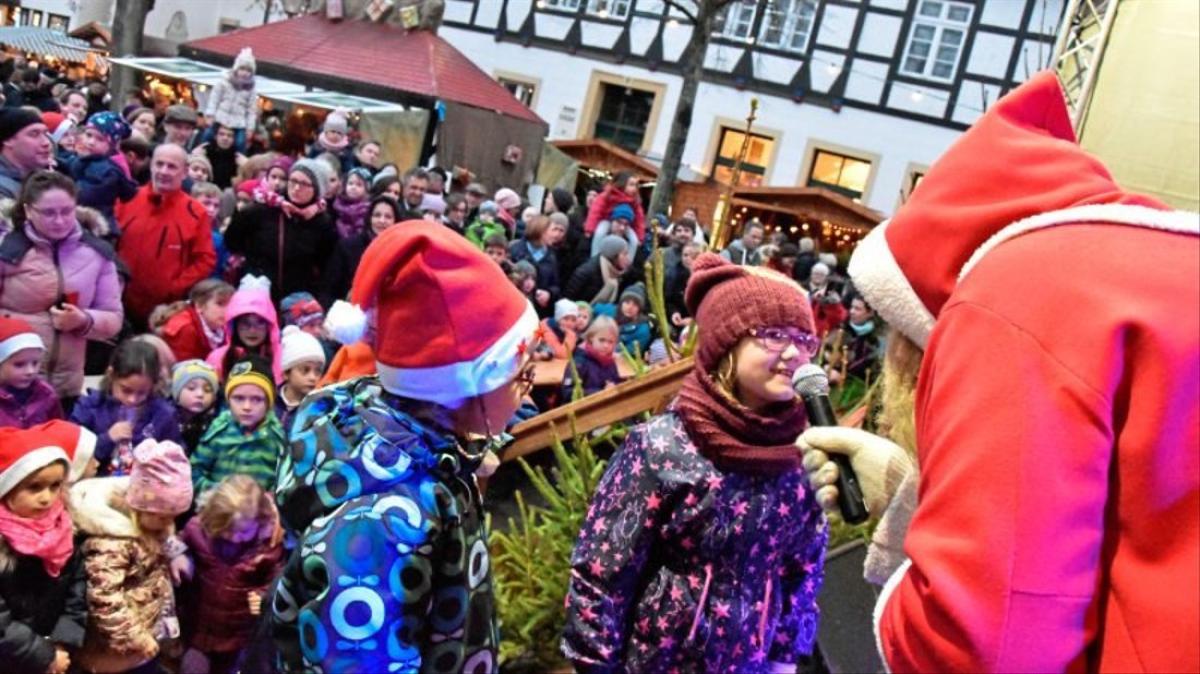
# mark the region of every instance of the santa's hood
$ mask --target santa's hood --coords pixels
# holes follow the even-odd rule
[[[1079,148],[1062,90],[1054,71],[1043,71],[1000,100],[951,146],[933,166],[894,217],[878,226],[859,244],[848,266],[856,288],[888,322],[924,348],[938,315],[962,277],[995,245],[1021,234],[1046,227],[1083,222],[1096,222],[1145,226],[1172,231],[1197,232],[1197,214],[1174,211],[1154,198],[1123,191],[1100,161]]]
[[[133,538],[139,535],[130,510],[124,498],[131,479],[127,476],[86,479],[79,482],[72,486],[69,493],[69,505],[73,520],[78,530],[86,535]]]

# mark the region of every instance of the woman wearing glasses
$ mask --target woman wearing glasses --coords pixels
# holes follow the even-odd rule
[[[661,672],[666,671],[794,671],[813,649],[826,534],[825,520],[805,483],[793,441],[805,425],[805,412],[791,385],[792,374],[814,354],[818,345],[806,296],[790,278],[765,269],[733,265],[708,252],[696,259],[684,299],[701,328],[694,367],[669,411],[632,430],[602,479],[573,554],[563,651],[579,671]]]
[[[333,218],[323,202],[330,179],[330,169],[324,162],[303,158],[289,169],[283,200],[279,204],[255,203],[235,213],[223,237],[228,253],[244,256],[243,274],[266,276],[271,282],[272,300],[277,303],[289,294],[300,291],[318,294],[322,275],[339,240]]]
[[[441,224],[420,220],[401,223],[376,237],[362,257],[350,295],[355,305],[335,302],[326,324],[340,341],[350,344],[363,336],[368,311],[375,323],[369,341],[376,355],[377,376],[350,380],[312,393],[299,408],[292,426],[292,448],[279,469],[278,503],[285,524],[299,535],[299,547],[278,583],[272,605],[272,629],[287,671],[366,672],[416,671],[491,672],[498,668],[491,576],[481,500],[474,473],[489,470],[490,446],[531,388],[538,322],[534,309],[491,260],[474,245]]]
[[[120,331],[123,321],[121,289],[112,248],[82,225],[76,210],[76,185],[70,178],[52,171],[37,171],[25,180],[19,199],[13,208],[11,229],[0,242],[0,313],[25,320],[35,329],[45,346],[42,371],[68,408],[82,392],[86,341],[111,339]]]

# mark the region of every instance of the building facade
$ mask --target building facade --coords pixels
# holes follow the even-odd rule
[[[752,97],[760,99],[759,111],[740,183],[745,186],[816,186],[830,188],[886,214],[894,211],[936,157],[994,101],[1049,63],[1063,11],[1063,0],[735,0],[717,20],[683,158],[686,176],[729,180]],[[513,91],[551,125],[551,139],[600,138],[632,150],[653,162],[661,161],[681,88],[681,55],[693,30],[683,13],[665,0],[447,0],[442,35]]]

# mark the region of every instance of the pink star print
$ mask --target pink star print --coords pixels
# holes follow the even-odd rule
[[[672,461],[668,459],[668,460],[664,461],[662,467],[663,471],[669,471],[673,470],[675,465]]]
[[[698,576],[691,575],[687,577],[688,579],[688,583],[691,589],[696,590],[700,589],[700,580]]]
[[[654,493],[651,493],[647,498],[647,510],[655,510],[660,506],[661,502],[661,497]]]
[[[589,569],[592,575],[601,575],[604,569],[603,564],[597,560],[593,560],[593,561],[589,563]]]
[[[720,488],[723,482],[723,478],[716,476],[710,476],[706,481],[708,488],[714,490]]]
[[[594,620],[598,617],[594,610],[589,606],[584,606],[580,613],[580,617],[584,620],[589,622]]]
[[[669,636],[664,636],[660,642],[660,647],[663,649],[669,649],[673,648],[674,644],[674,639]]]
[[[683,589],[677,586],[671,587],[670,594],[671,600],[677,602],[682,600],[683,594]]]
[[[730,614],[730,607],[728,603],[724,602],[717,602],[714,607],[714,613],[721,618],[729,618]]]
[[[736,516],[745,516],[748,511],[748,503],[745,501],[739,501],[734,504],[733,511]]]
[[[601,552],[605,553],[609,552],[610,548],[611,547],[607,541],[604,541],[600,546],[600,548]]]
[[[594,533],[599,534],[604,533],[607,528],[604,518],[597,518],[593,523],[592,529]]]
[[[790,506],[785,503],[780,503],[776,511],[781,517],[786,516],[790,513]]]
[[[802,501],[805,497],[806,493],[806,490],[803,482],[797,483],[796,494],[797,499]]]
[[[642,469],[642,462],[641,457],[635,457],[632,463],[631,468],[631,472],[634,474],[640,473]]]
[[[644,616],[637,624],[637,631],[640,633],[645,634],[649,632],[650,628],[650,618]]]
[[[695,545],[694,541],[690,538],[684,538],[680,543],[681,547],[682,547],[686,550],[691,550]]]
[[[665,616],[661,616],[657,619],[656,624],[657,628],[661,631],[667,630],[669,626],[669,622]]]
[[[689,493],[685,499],[684,504],[689,507],[692,507],[698,504],[699,500],[697,496],[693,493]]]

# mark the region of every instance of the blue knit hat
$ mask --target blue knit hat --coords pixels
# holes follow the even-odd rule
[[[114,152],[122,140],[129,138],[131,134],[131,127],[121,116],[114,112],[104,111],[90,115],[84,127],[94,129],[108,138]]]
[[[610,211],[609,220],[623,219],[630,223],[634,221],[635,218],[633,208],[627,204],[619,204]]]

